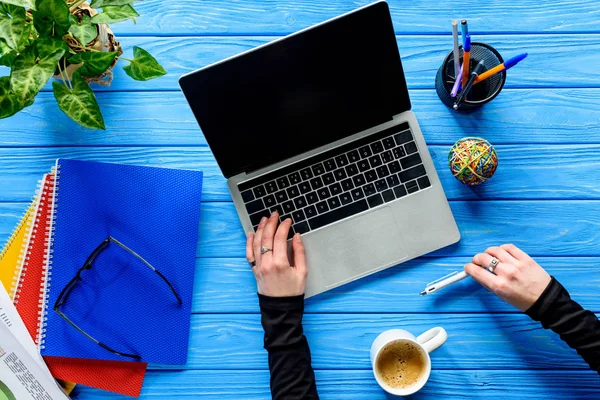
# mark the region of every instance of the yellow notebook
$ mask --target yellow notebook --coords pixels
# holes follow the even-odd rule
[[[60,380],[58,380],[58,381],[60,385],[63,389],[67,395],[70,395],[74,389],[77,383]]]
[[[35,205],[35,199],[25,213],[23,217],[17,226],[0,254],[0,281],[5,288],[11,299],[14,299],[15,290],[20,274],[23,263],[23,258],[31,226],[33,222]]]

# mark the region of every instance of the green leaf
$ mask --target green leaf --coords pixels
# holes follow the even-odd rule
[[[107,6],[102,8],[103,12],[92,17],[91,22],[95,24],[109,24],[123,21],[128,19],[132,19],[135,23],[135,17],[138,17],[139,15],[131,5],[127,4],[128,5],[116,6]]]
[[[37,11],[33,12],[35,27],[40,35],[45,36],[54,36],[61,37],[66,34],[70,26],[69,15],[70,15],[69,8],[64,0],[36,0],[36,5]]]
[[[95,77],[100,75],[108,69],[114,60],[118,53],[116,52],[81,52],[69,58],[69,62],[72,64],[84,63],[81,67],[76,70],[84,77]]]
[[[6,118],[11,116],[15,114],[23,108],[23,107],[15,94],[10,91],[10,77],[0,77],[0,119]]]
[[[11,49],[21,51],[24,47],[23,42],[27,39],[24,34],[26,30],[25,9],[21,7],[2,5],[0,12],[0,37]]]
[[[74,73],[72,82],[74,86],[72,90],[57,81],[53,82],[53,91],[59,107],[69,118],[83,126],[88,128],[105,130],[104,121],[100,109],[93,91],[92,91],[87,83],[78,73]]]
[[[70,50],[67,44],[61,39],[54,37],[39,37],[34,42],[37,50],[39,54],[46,54],[53,51],[61,49],[65,50],[66,53]]]
[[[92,9],[93,8],[101,8],[107,6],[120,6],[124,5],[131,4],[137,0],[94,0],[91,4]]]
[[[98,36],[98,26],[91,24],[91,19],[88,15],[83,15],[82,21],[71,25],[68,31],[84,46],[86,46]]]
[[[12,50],[1,38],[0,41],[0,55],[3,55],[8,53],[12,51]]]
[[[27,9],[31,9],[35,10],[35,0],[2,0],[3,3],[9,4],[17,6],[26,8]]]
[[[128,65],[123,68],[127,74],[135,80],[141,81],[145,81],[159,77],[168,74],[165,70],[157,61],[157,60],[146,51],[140,47],[134,46],[134,60]]]
[[[57,39],[51,40],[40,40],[49,38],[41,38],[33,44],[29,46],[14,60],[10,77],[11,89],[17,96],[21,104],[25,104],[33,99],[54,73],[58,62],[65,53],[65,48],[58,42],[65,43]]]
[[[14,61],[17,56],[17,52],[16,51],[12,51],[0,57],[0,65],[6,66],[7,67],[11,67]]]

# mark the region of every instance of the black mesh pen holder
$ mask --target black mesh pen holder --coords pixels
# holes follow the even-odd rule
[[[506,79],[506,73],[503,71],[473,86],[469,94],[460,104],[458,110],[463,111],[475,109],[492,100],[499,94],[503,87]],[[451,51],[445,58],[436,75],[436,91],[441,101],[448,107],[453,108],[456,98],[451,97],[451,92],[455,82],[454,60],[453,51]],[[471,45],[470,57],[471,71],[480,60],[484,59],[484,66],[482,73],[504,62],[499,52],[487,44],[474,42]],[[462,66],[463,52],[462,45],[460,48],[460,63]]]

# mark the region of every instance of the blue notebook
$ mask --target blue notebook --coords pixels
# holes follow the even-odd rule
[[[167,278],[181,298],[181,305],[168,285],[158,275],[133,255],[112,242],[99,253],[90,270],[85,270],[60,309],[69,319],[91,336],[118,352],[138,354],[144,362],[166,364],[185,364],[187,359],[196,252],[199,226],[202,179],[202,172],[60,159],[57,163],[50,264],[46,290],[46,303],[42,322],[44,335],[40,347],[42,355],[106,360],[137,361],[133,359],[116,355],[88,339],[53,310],[60,293],[83,265],[92,252],[108,237],[113,237],[143,258]]]

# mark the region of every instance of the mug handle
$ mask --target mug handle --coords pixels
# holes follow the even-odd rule
[[[417,342],[421,344],[425,350],[429,353],[433,352],[435,350],[445,343],[448,337],[447,333],[444,328],[440,327],[435,327],[425,332],[417,337]]]

